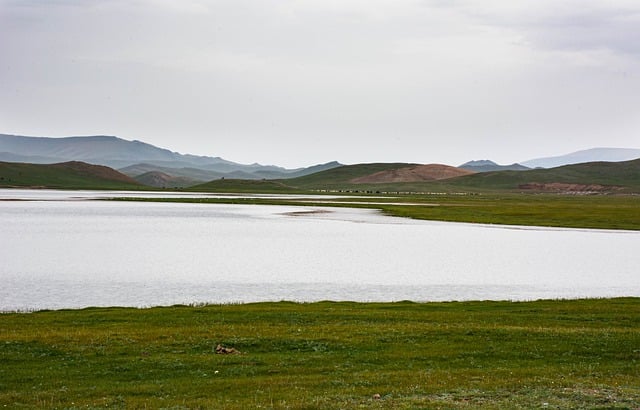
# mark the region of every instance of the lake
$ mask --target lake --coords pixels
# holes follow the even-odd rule
[[[297,301],[338,300],[366,301],[521,300],[557,298],[640,296],[640,232],[516,227],[421,221],[384,216],[373,210],[312,207],[167,203],[121,202],[76,199],[93,197],[88,193],[29,191],[21,201],[7,200],[19,197],[21,190],[0,190],[0,295],[0,311],[113,306],[149,306],[179,304],[226,303],[289,300]]]

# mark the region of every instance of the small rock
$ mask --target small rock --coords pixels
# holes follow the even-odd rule
[[[218,344],[216,348],[215,349],[215,353],[218,354],[241,354],[241,352],[234,348],[230,347],[225,347],[219,344]]]

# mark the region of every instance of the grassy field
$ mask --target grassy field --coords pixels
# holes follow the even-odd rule
[[[153,308],[149,309],[107,308],[0,314],[0,408],[162,408],[171,409],[204,408],[227,409],[266,408],[487,408],[556,408],[637,409],[640,405],[640,298],[590,300],[518,302],[410,303],[367,304],[344,302],[298,304],[285,302],[238,305]],[[217,344],[238,349],[242,354],[215,354]]]
[[[438,206],[406,206],[388,205],[378,207],[390,215],[432,220],[497,224],[583,228],[640,230],[640,196],[609,196],[605,195],[585,196],[577,196],[546,194],[488,194],[486,195],[420,197],[413,199],[415,203],[434,204]]]

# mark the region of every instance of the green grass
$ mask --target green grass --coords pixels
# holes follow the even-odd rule
[[[0,408],[205,408],[228,409],[263,408],[462,408],[513,409],[548,408],[636,409],[640,404],[640,298],[525,302],[403,303],[372,304],[323,302],[310,304],[279,303],[139,309],[117,308],[97,308],[0,315]],[[213,352],[218,343],[241,350],[241,355],[218,355]]]
[[[405,206],[385,205],[378,207],[390,215],[431,220],[496,224],[582,228],[640,230],[640,196],[610,195],[576,196],[549,194],[487,194],[482,195],[454,196],[456,195],[414,197],[415,203],[424,203],[428,206]]]

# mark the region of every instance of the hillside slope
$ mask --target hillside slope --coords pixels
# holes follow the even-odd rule
[[[381,171],[361,177],[355,178],[350,181],[357,184],[382,183],[412,182],[440,180],[472,174],[474,172],[446,165],[438,164],[427,164],[425,165],[418,165],[396,169],[392,169]]]
[[[133,179],[106,166],[88,164],[83,162],[74,161],[65,163],[49,164],[32,164],[0,162],[0,187],[39,187],[73,189],[141,189],[145,188]]]
[[[585,193],[589,192],[614,193],[640,192],[640,159],[622,162],[598,162],[570,165],[549,169],[541,169],[517,171],[501,171],[485,172],[431,181],[426,180],[410,182],[394,182],[390,179],[384,182],[362,182],[370,181],[367,177],[382,171],[389,171],[388,175],[398,174],[399,170],[405,168],[415,168],[417,164],[364,164],[345,166],[304,177],[279,181],[285,184],[300,189],[339,190],[385,192],[469,192],[492,191]]]
[[[501,190],[537,191],[548,192],[640,192],[640,159],[630,161],[618,162],[593,162],[569,165],[548,169],[538,169],[526,171],[507,171],[480,173],[448,180],[448,184],[459,187]]]
[[[159,171],[152,171],[133,177],[136,181],[144,185],[159,188],[182,188],[192,186],[201,182],[184,177],[175,177]]]
[[[466,170],[477,172],[481,172],[502,171],[506,170],[521,171],[531,169],[527,167],[516,163],[509,165],[500,165],[492,161],[488,160],[474,160],[461,165],[457,168],[467,169]]]
[[[324,171],[301,177],[284,180],[282,182],[294,187],[303,188],[329,188],[349,186],[354,184],[352,180],[370,175],[379,172],[410,167],[420,165],[409,163],[365,163],[367,164],[346,165]]]

